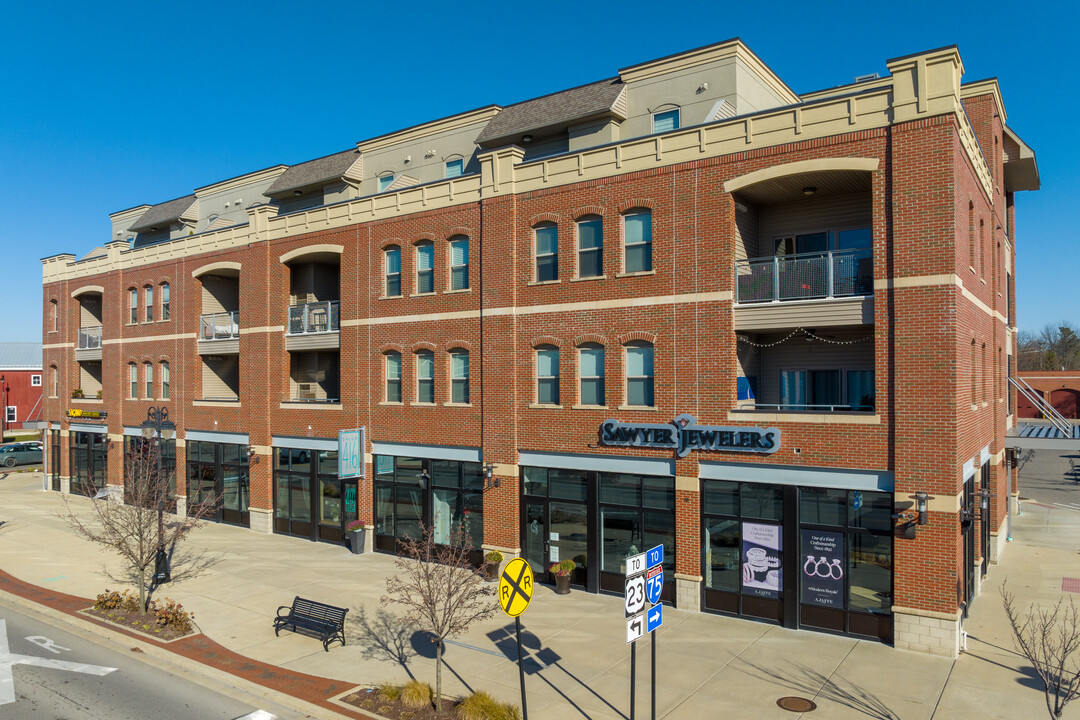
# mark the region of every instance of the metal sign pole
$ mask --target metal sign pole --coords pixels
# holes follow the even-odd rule
[[[653,631],[651,639],[651,719],[656,720],[656,646],[658,631]]]
[[[630,700],[630,720],[634,720],[635,716],[635,700],[636,678],[636,641],[631,644],[631,677]]]
[[[523,666],[520,616],[515,618],[517,646],[517,655],[521,693],[521,702],[522,706],[523,720],[528,720],[528,715],[526,701],[525,676]]]

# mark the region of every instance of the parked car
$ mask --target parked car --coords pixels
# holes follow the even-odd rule
[[[18,442],[0,446],[0,465],[10,468],[20,464],[40,464],[43,460],[43,452],[40,443],[32,442]]]

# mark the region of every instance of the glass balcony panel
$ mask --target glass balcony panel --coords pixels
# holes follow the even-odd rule
[[[101,326],[93,326],[91,327],[83,327],[79,329],[78,336],[78,344],[77,349],[81,350],[94,349],[101,349],[102,330]]]
[[[305,334],[312,333],[333,332],[340,331],[339,301],[320,301],[290,306],[288,334]]]
[[[736,288],[736,303],[777,302],[810,299],[845,297],[873,294],[872,252],[870,248],[782,255],[749,259],[735,263]]]
[[[209,340],[232,339],[239,337],[238,310],[224,313],[203,314],[200,319],[200,340]]]

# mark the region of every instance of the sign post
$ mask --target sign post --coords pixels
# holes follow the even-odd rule
[[[534,576],[529,563],[522,558],[513,558],[505,567],[499,582],[498,601],[501,609],[508,615],[515,618],[517,653],[523,719],[528,720],[522,652],[520,615],[527,609],[533,594]]]
[[[663,585],[663,545],[658,545],[646,552],[646,595],[651,606],[647,614],[647,631],[651,636],[651,720],[656,720],[656,655],[657,635],[654,631],[661,626],[663,616],[662,611],[661,596]]]

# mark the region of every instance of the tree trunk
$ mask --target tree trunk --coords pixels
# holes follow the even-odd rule
[[[147,606],[146,587],[145,578],[146,568],[140,568],[138,578],[139,586],[140,608],[141,613],[145,615],[146,614]]]
[[[441,640],[437,640],[437,655],[436,678],[436,691],[435,710],[437,715],[441,710],[441,675],[442,653],[443,652]]]

